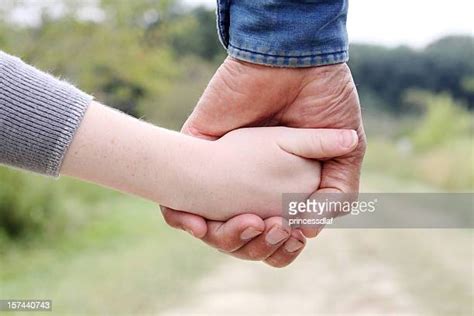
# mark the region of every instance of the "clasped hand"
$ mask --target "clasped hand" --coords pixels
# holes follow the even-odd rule
[[[217,71],[192,114],[183,127],[182,133],[209,140],[219,139],[215,144],[223,149],[216,151],[225,156],[223,161],[227,160],[251,172],[244,173],[231,184],[217,181],[216,193],[211,199],[220,199],[216,209],[207,209],[204,204],[177,206],[163,209],[164,219],[173,227],[183,229],[212,246],[241,259],[262,260],[275,267],[283,267],[292,262],[304,248],[306,237],[315,237],[321,229],[292,229],[282,224],[284,220],[281,216],[281,193],[290,192],[309,193],[356,193],[359,189],[360,171],[366,145],[357,92],[349,69],[346,64],[300,69],[276,68],[256,65],[238,61],[229,57]],[[309,129],[305,130],[279,128],[262,130],[244,129],[229,133],[235,129],[251,126],[283,126]],[[234,199],[235,189],[239,181],[249,190],[239,199]],[[225,173],[229,171],[224,168],[217,171],[226,180]],[[348,148],[344,137],[355,139]],[[337,131],[333,129],[354,130],[356,137],[349,131]],[[253,133],[251,137],[243,137],[245,133]],[[253,139],[251,145],[247,139]],[[260,158],[254,153],[261,153]]]

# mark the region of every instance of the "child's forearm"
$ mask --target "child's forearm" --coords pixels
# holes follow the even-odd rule
[[[193,187],[199,186],[200,171],[206,159],[204,147],[210,142],[190,137],[154,126],[131,117],[125,114],[97,103],[93,102],[89,107],[73,141],[67,153],[61,170],[62,174],[82,179],[149,199],[170,207],[178,208],[182,206],[183,197],[190,197],[193,193]]]

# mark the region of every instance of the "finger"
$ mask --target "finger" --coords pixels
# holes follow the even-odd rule
[[[320,199],[324,200],[329,195],[331,200],[335,199],[334,198],[334,195],[339,195],[340,193],[341,197],[342,197],[346,196],[340,191],[335,189],[330,188],[326,188],[324,189],[319,189],[309,197],[309,199],[322,200]],[[324,227],[326,225],[322,224],[318,224],[316,225],[304,225],[300,227],[300,228],[304,235],[308,238],[314,238],[318,236]],[[325,216],[328,214],[324,214]],[[329,215],[333,215],[335,214],[331,214]],[[312,215],[307,215],[310,216]]]
[[[238,258],[247,260],[260,261],[265,259],[272,255],[277,249],[287,241],[291,233],[291,229],[287,223],[285,224],[285,219],[281,217],[272,217],[265,220],[265,229],[264,233],[252,240],[242,247],[231,254]]]
[[[206,234],[208,230],[207,224],[205,219],[197,215],[179,211],[173,210],[172,209],[160,206],[163,216],[167,224],[174,228],[181,229],[186,231],[192,235],[197,238],[203,238]]]
[[[354,150],[342,156],[333,159],[324,163],[323,168],[324,174],[320,188],[334,189],[346,193],[355,193],[359,192],[359,186],[360,172],[367,145],[367,142],[364,130],[362,124],[356,129],[359,141]]]
[[[242,247],[263,232],[265,228],[265,222],[259,217],[252,214],[243,214],[233,217],[225,222],[213,221],[208,221],[208,225],[207,234],[201,239],[205,242],[213,247],[225,252],[232,252]]]
[[[328,199],[332,201],[351,202],[357,199],[359,188],[359,174],[362,162],[362,159],[358,164],[346,165],[342,168],[339,164],[337,169],[329,170],[329,174],[327,173],[321,177],[323,182],[325,181],[324,185],[328,185],[328,182],[335,187],[324,187],[321,185],[317,191],[311,195],[310,199],[324,200]],[[319,235],[324,227],[324,225],[314,225],[310,226],[302,226],[301,230],[307,238],[313,238]],[[341,212],[337,209],[329,214],[325,214],[325,217],[337,217],[346,214],[345,212]],[[337,178],[331,178],[333,174],[340,174],[344,172],[348,175],[345,177],[338,176]],[[328,161],[323,164],[323,171],[325,164],[333,164],[335,161]]]
[[[299,229],[295,229],[292,233],[290,238],[279,248],[270,256],[263,261],[272,267],[281,268],[287,266],[295,260],[304,248],[306,243],[306,239],[303,234]]]
[[[278,145],[284,150],[295,155],[307,158],[314,159],[329,158],[341,156],[349,153],[356,148],[358,141],[357,133],[353,130],[333,129],[285,129],[287,130],[277,141]]]
[[[321,232],[325,225],[323,224],[321,225],[316,225],[309,227],[300,227],[300,229],[306,238],[314,238],[318,236]]]

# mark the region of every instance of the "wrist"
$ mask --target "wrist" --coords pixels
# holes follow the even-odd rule
[[[242,0],[231,4],[227,1],[218,1],[218,24],[220,39],[231,56],[254,63],[282,67],[308,67],[332,64],[347,61],[348,57],[348,43],[346,27],[347,9],[347,0],[333,1],[328,3],[316,1],[301,3],[294,1],[273,1],[267,0],[259,2],[258,6],[265,7],[265,10],[256,10],[256,1]],[[271,37],[262,22],[262,21],[272,20]],[[291,28],[292,32],[288,32]]]
[[[161,189],[149,193],[153,195],[151,199],[160,204],[167,207],[178,210],[194,210],[199,201],[210,193],[212,181],[208,179],[212,172],[212,155],[214,142],[193,137],[179,133],[162,129],[157,129],[157,137],[164,139],[164,143],[165,147],[160,149],[160,159],[162,167],[161,171],[152,177],[159,179],[159,183],[155,184],[155,188],[160,187]]]
[[[61,172],[63,174],[98,184],[155,201],[166,206],[179,209],[186,204],[186,199],[196,196],[195,191],[199,187],[200,169],[206,160],[204,156],[208,151],[204,148],[209,142],[157,127],[95,102],[93,102],[89,107],[81,124],[66,155]]]
[[[231,161],[230,157],[226,156],[226,149],[221,147],[219,141],[210,141],[182,135],[185,143],[176,150],[175,157],[171,166],[166,172],[170,172],[174,176],[170,178],[169,184],[166,188],[166,192],[159,198],[159,203],[170,208],[177,210],[187,210],[191,211],[195,214],[208,218],[216,212],[222,211],[223,197],[222,191],[233,187],[233,173],[228,170],[226,163]]]

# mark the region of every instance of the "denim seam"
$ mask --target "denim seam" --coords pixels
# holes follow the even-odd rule
[[[348,49],[336,50],[331,50],[326,52],[320,51],[316,51],[310,54],[302,54],[306,52],[302,52],[297,55],[263,53],[258,51],[236,47],[235,45],[229,44],[227,51],[229,55],[235,58],[254,63],[268,65],[291,67],[307,67],[327,65],[339,63],[347,62],[349,58]]]
[[[228,39],[226,35],[228,31],[225,24],[224,16],[226,15],[226,11],[228,11],[229,2],[227,4],[227,0],[223,0],[225,1],[225,6],[220,2],[222,1],[217,1],[217,7],[216,11],[217,19],[217,24],[218,36],[221,43],[226,49],[229,46]]]
[[[272,57],[295,58],[304,58],[317,56],[330,54],[347,53],[347,48],[339,48],[324,50],[305,51],[299,52],[285,52],[281,51],[277,53],[277,52],[271,50],[267,50],[267,52],[263,52],[263,49],[259,48],[246,48],[237,46],[233,44],[229,43],[228,46],[241,51],[256,54]]]

